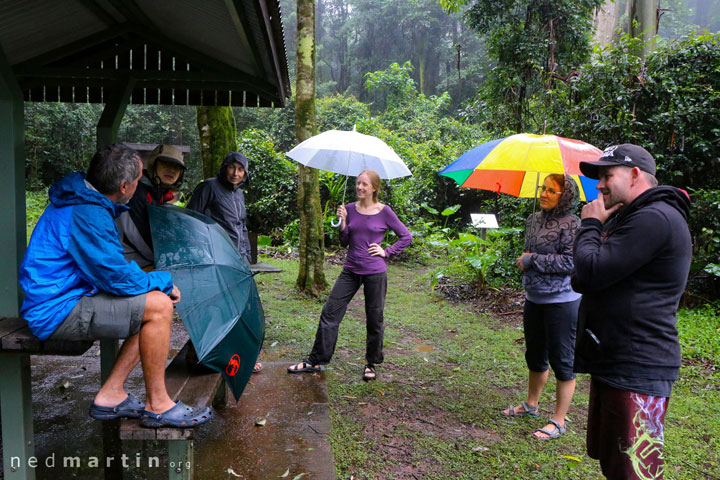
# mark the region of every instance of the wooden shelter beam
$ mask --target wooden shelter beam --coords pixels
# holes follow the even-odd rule
[[[125,81],[117,82],[114,86],[101,116],[98,122],[97,131],[97,145],[98,149],[102,146],[116,142],[119,127],[130,99],[131,94],[136,82],[134,78],[126,77]]]
[[[119,23],[101,6],[94,0],[75,0],[77,1],[103,23],[109,27],[110,27],[115,25]]]
[[[245,36],[253,55],[258,73],[262,75],[265,71],[264,65],[262,59],[261,54],[254,36],[252,30],[246,10],[246,3],[252,3],[241,0],[225,0],[226,7],[229,13],[238,34]]]
[[[278,60],[278,47],[272,34],[272,27],[270,23],[270,14],[265,0],[259,0],[260,9],[262,14],[259,17],[258,21],[265,27],[263,31],[266,41],[272,53],[271,57],[276,75],[276,79],[280,92],[284,92],[286,90],[286,86],[283,81],[282,76],[282,72],[280,64]]]
[[[131,30],[129,24],[119,24],[110,29],[104,30],[77,41],[68,44],[32,58],[17,64],[13,68],[14,71],[24,68],[49,64],[75,54],[85,51],[91,46],[101,44],[105,42],[122,36],[126,34]]]

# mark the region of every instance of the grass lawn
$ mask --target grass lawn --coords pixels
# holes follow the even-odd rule
[[[385,314],[385,363],[379,367],[379,381],[364,383],[360,378],[364,361],[364,305],[361,291],[352,302],[341,327],[336,353],[327,371],[332,420],[331,438],[338,478],[347,479],[507,479],[602,478],[598,463],[585,454],[585,427],[589,377],[579,376],[577,392],[568,416],[568,433],[557,441],[543,442],[532,439],[530,433],[545,424],[554,403],[554,377],[541,397],[541,418],[510,420],[499,415],[501,409],[525,399],[526,372],[520,314],[499,317],[477,313],[471,305],[453,305],[429,289],[429,280],[422,267],[391,265]],[[720,479],[720,377],[718,357],[703,358],[703,353],[718,348],[720,328],[717,318],[686,311],[680,318],[681,338],[689,344],[692,357],[688,358],[673,392],[666,421],[666,479]],[[298,268],[294,260],[261,259],[284,269],[282,274],[263,274],[256,276],[268,323],[263,359],[297,362],[309,353],[324,299],[308,299],[293,290]],[[340,266],[325,267],[330,285],[340,272]],[[686,331],[703,339],[688,338]],[[699,322],[706,322],[702,329],[695,330]]]

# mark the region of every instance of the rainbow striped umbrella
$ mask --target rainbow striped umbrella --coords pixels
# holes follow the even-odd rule
[[[451,178],[463,187],[487,190],[510,194],[517,197],[530,198],[536,197],[537,189],[547,175],[553,173],[570,174],[575,180],[580,190],[580,201],[590,201],[597,198],[597,180],[589,179],[581,174],[579,167],[580,161],[597,161],[602,154],[601,150],[585,142],[551,135],[518,134],[485,143],[465,153],[452,163],[442,170],[439,174]]]

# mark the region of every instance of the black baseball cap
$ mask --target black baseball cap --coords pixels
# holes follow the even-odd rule
[[[655,160],[651,154],[642,147],[632,144],[624,144],[612,146],[605,149],[603,153],[597,161],[584,161],[580,162],[580,170],[584,176],[594,179],[599,179],[599,167],[623,165],[631,168],[636,167],[654,176],[656,173],[656,165]]]

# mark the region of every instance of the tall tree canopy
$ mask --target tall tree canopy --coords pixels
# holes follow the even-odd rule
[[[485,100],[491,107],[508,106],[509,111],[492,107],[493,113],[502,124],[509,125],[518,133],[531,125],[527,118],[529,102],[535,94],[551,86],[554,78],[567,76],[579,65],[589,58],[590,51],[589,38],[595,9],[603,4],[602,0],[461,0],[457,2],[444,2],[449,7],[464,3],[468,5],[465,16],[468,22],[475,30],[484,35],[489,54],[497,65],[488,79]]]

